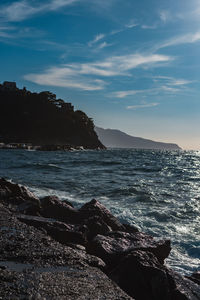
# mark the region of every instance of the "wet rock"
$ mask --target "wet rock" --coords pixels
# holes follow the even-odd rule
[[[65,199],[63,200],[62,201],[62,202],[72,207],[74,207],[72,203],[69,201]]]
[[[124,224],[123,222],[124,230],[125,232],[132,233],[139,232],[139,229],[138,228],[134,226],[129,224]]]
[[[111,273],[110,275],[113,280],[125,291],[131,296],[138,300],[187,300],[185,299],[195,300],[200,299],[200,289],[197,285],[174,272],[166,267],[161,265],[153,253],[144,251],[133,251],[127,255]]]
[[[8,181],[3,178],[0,178],[0,200],[5,202],[3,203],[6,204],[18,205],[26,202],[30,204],[31,203],[34,205],[39,207],[40,205],[40,200],[32,193],[25,187],[17,184],[12,183]]]
[[[103,222],[113,230],[125,230],[124,226],[120,223],[118,219],[111,214],[109,210],[104,207],[100,202],[94,199],[93,200],[87,203],[81,207],[79,211],[80,215],[80,217],[82,220],[86,220],[90,218],[95,216],[99,217],[102,221]]]
[[[170,295],[170,291],[167,274],[165,270],[162,265],[158,262],[157,258],[150,252],[139,251],[135,251],[128,254],[112,272],[110,275],[113,280],[124,290],[131,296],[138,300],[171,300]]]
[[[168,278],[170,279],[171,285],[171,296],[172,300],[180,299],[181,300],[200,300],[200,289],[199,285],[181,275],[168,268],[166,268],[167,270]]]
[[[54,219],[68,223],[80,223],[79,220],[79,214],[77,210],[67,203],[60,200],[59,199],[58,197],[54,196],[48,196],[41,199],[41,204],[42,208],[40,212],[43,217],[54,218]]]
[[[199,285],[200,285],[200,271],[196,271],[198,272],[194,272],[191,276],[187,276],[185,277],[191,280]]]
[[[93,216],[86,220],[85,219],[85,223],[88,229],[88,239],[91,240],[97,235],[100,234],[106,234],[106,233],[111,231],[111,227],[106,224],[101,218],[102,217],[97,216]]]
[[[118,263],[120,259],[121,259],[131,251],[141,250],[146,251],[152,252],[157,258],[160,263],[163,263],[165,258],[169,255],[171,249],[170,245],[170,241],[166,240],[162,240],[156,241],[150,236],[140,232],[133,233],[129,233],[118,231],[114,232],[110,232],[106,234],[102,235],[97,235],[93,240],[88,243],[87,248],[88,253],[95,255],[99,257],[105,261],[108,265],[112,266]]]
[[[156,240],[152,237],[139,231],[134,226],[120,223],[100,202],[93,200],[77,211],[68,201],[61,201],[55,196],[44,197],[41,201],[25,188],[0,178],[0,299],[50,299],[120,299],[153,300],[195,300],[200,299],[200,288],[197,284],[199,280],[199,271],[187,279],[164,266],[164,261],[171,249],[169,240]],[[111,277],[125,292],[125,293],[115,284],[104,273]]]

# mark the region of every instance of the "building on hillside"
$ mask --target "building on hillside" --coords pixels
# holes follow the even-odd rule
[[[8,89],[13,90],[17,89],[16,82],[12,82],[4,81],[3,86],[3,87]]]
[[[4,81],[2,85],[0,85],[0,89],[4,91],[7,90],[14,90],[12,91],[17,90],[16,82],[12,82]]]

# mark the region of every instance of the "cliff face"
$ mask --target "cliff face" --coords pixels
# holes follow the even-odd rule
[[[95,131],[93,121],[83,112],[78,110],[74,111],[73,107],[70,103],[66,103],[61,99],[56,99],[56,95],[49,92],[34,93],[16,88],[0,85],[0,136],[2,141],[8,143],[31,143],[37,145],[54,144],[61,145],[68,144],[76,146],[82,146],[89,149],[104,148],[101,142],[99,141]]]
[[[95,130],[100,140],[106,147],[117,148],[128,148],[145,149],[149,149],[170,150],[180,150],[181,148],[176,144],[171,143],[157,142],[150,140],[138,137],[131,136],[125,133],[118,130],[110,129],[105,129],[97,127],[95,127]]]

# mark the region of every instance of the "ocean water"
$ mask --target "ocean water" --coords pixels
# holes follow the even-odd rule
[[[169,238],[172,242],[172,251],[166,262],[170,267],[183,274],[187,274],[200,269],[200,151],[162,151],[123,149],[114,150],[58,152],[46,152],[19,150],[0,150],[0,176],[18,183],[25,185],[38,196],[56,195],[62,199],[68,199],[77,207],[94,198],[100,201],[117,217],[123,222],[135,225],[141,230],[152,235],[156,238]]]

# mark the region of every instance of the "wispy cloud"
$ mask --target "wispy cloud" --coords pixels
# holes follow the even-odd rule
[[[184,79],[179,79],[181,78],[178,79],[173,77],[167,76],[154,76],[153,78],[154,82],[165,82],[165,85],[172,86],[183,86],[194,83],[195,81],[188,80]]]
[[[163,87],[159,87],[157,88],[146,89],[136,90],[129,90],[117,91],[110,94],[109,97],[122,98],[120,99],[125,98],[131,96],[138,95],[136,94],[141,94],[146,97],[146,96],[155,95],[159,94],[161,91],[164,91]]]
[[[106,84],[105,81],[102,81],[101,77],[122,76],[130,76],[129,71],[136,68],[144,66],[147,68],[161,62],[167,62],[171,60],[171,57],[162,55],[152,55],[132,54],[121,56],[116,56],[110,57],[104,60],[91,63],[74,63],[57,67],[52,67],[39,74],[29,74],[25,76],[25,79],[43,85],[48,85],[66,87],[76,88],[84,90],[99,90],[104,88]]]
[[[111,46],[114,45],[112,43],[102,42],[104,43],[100,43],[95,50],[97,51]]]
[[[145,24],[141,25],[141,28],[144,29],[156,29],[157,27],[157,25],[156,24],[152,25],[148,25]]]
[[[93,38],[94,39],[89,42],[88,43],[89,46],[91,47],[92,46],[101,40],[105,37],[105,34],[102,33],[98,34]]]
[[[120,91],[114,92],[110,95],[113,97],[120,98],[126,98],[124,97],[135,95],[140,93],[144,93],[145,91],[145,93],[149,90],[129,90],[125,91]]]
[[[165,23],[171,19],[172,17],[171,18],[171,13],[167,10],[161,10],[159,13],[160,20]]]
[[[15,27],[7,26],[0,26],[0,37],[3,38],[1,37],[5,38],[9,38],[9,39],[13,37],[14,36],[13,33],[14,29],[15,31]]]
[[[144,108],[154,107],[159,105],[159,103],[155,102],[151,103],[143,104],[135,105],[127,106],[126,109],[130,110],[134,110]]]
[[[111,31],[105,34],[106,33],[100,33],[95,36],[92,40],[88,42],[88,46],[91,47],[97,44],[98,42],[107,37],[112,36],[119,33],[133,28],[139,25],[133,20],[131,20],[122,27],[118,29],[114,30]],[[98,46],[97,46],[96,50],[102,49],[104,48],[113,45],[110,43],[105,42],[103,43],[102,43]]]
[[[167,40],[162,43],[159,44],[155,46],[155,50],[157,50],[171,46],[174,46],[184,44],[190,44],[195,43],[200,41],[200,31],[199,31],[195,33],[191,33],[179,36],[174,37],[171,39]]]
[[[55,11],[66,6],[72,5],[73,4],[79,1],[80,0],[53,0],[46,2],[42,1],[42,2],[38,1],[22,0],[21,1],[17,1],[12,3],[8,5],[1,5],[0,8],[0,16],[2,20],[9,22],[15,22],[22,21],[33,16],[41,13],[45,13],[51,11]]]
[[[144,66],[147,68],[153,65],[155,66],[159,63],[164,62],[168,62],[172,60],[173,58],[169,56],[164,55],[152,54],[148,55],[142,54],[130,54],[128,55],[111,57],[100,63],[95,64],[97,68],[101,68],[103,67],[105,71],[109,71],[110,72],[114,75],[128,75],[127,71],[131,70],[135,68]]]
[[[117,91],[110,94],[109,97],[124,98],[131,96],[138,95],[136,94],[141,94],[145,96],[163,94],[172,94],[174,95],[183,91],[183,88],[185,92],[185,86],[194,82],[195,81],[191,81],[183,79],[176,79],[172,77],[164,76],[153,76],[153,81],[158,84],[158,85],[159,86],[148,89],[134,90],[129,90]]]
[[[176,88],[168,86],[163,85],[163,86],[160,87],[160,90],[166,92],[170,93],[174,93],[174,94],[181,91],[179,88]]]
[[[25,79],[40,85],[54,86],[71,88],[84,90],[91,91],[99,90],[103,89],[106,83],[102,80],[98,79],[95,79],[85,78],[78,73],[77,71],[72,68],[65,66],[61,67],[52,67],[48,69],[43,73],[39,74],[29,74],[24,76]]]
[[[130,29],[139,25],[133,20],[130,20],[125,26],[126,28],[130,28]]]
[[[117,29],[113,30],[110,32],[110,35],[114,35],[124,31],[126,29],[122,28]]]
[[[0,24],[0,34],[1,42],[11,43],[16,42],[17,39],[20,39],[21,42],[24,38],[30,37],[33,39],[37,37],[37,39],[43,36],[44,32],[40,30],[34,29],[36,28],[26,27],[17,27],[8,25],[2,26]]]
[[[191,81],[182,79],[173,79],[175,80],[171,82],[171,85],[178,86],[187,85],[194,82],[195,81]]]

